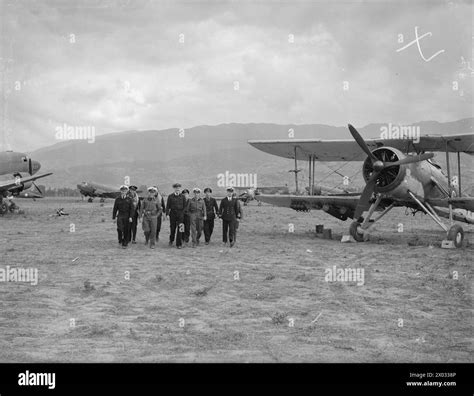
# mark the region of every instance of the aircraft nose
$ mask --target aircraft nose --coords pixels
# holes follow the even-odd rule
[[[41,168],[41,164],[37,161],[32,160],[32,172],[33,174],[37,172]]]

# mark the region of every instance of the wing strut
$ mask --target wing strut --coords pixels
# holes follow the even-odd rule
[[[458,194],[460,198],[461,196],[461,164],[460,157],[460,153],[458,150],[457,154],[457,158],[458,172]]]

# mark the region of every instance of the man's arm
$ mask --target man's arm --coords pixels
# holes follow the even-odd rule
[[[114,203],[112,218],[114,220],[115,220],[117,211],[118,210],[117,205],[117,198]]]
[[[213,210],[214,210],[216,215],[220,214],[219,213],[219,207],[218,207],[216,199],[212,198],[213,200]]]
[[[223,207],[225,199],[225,198],[221,200],[220,203],[219,209],[218,212],[218,216],[221,217],[222,215]]]
[[[128,208],[129,208],[128,212],[129,222],[132,222],[133,218],[134,210],[134,204],[132,200],[130,199],[129,198],[129,203]]]
[[[157,213],[158,217],[162,214],[162,208],[160,203],[158,202],[157,201],[156,205],[158,213],[158,215]]]
[[[202,200],[203,210],[203,218],[206,219],[207,219],[207,212],[206,205],[204,201],[205,200]]]
[[[169,216],[170,208],[171,199],[172,195],[168,195],[166,207],[166,216]]]
[[[240,202],[240,200],[238,200],[238,206],[239,218],[242,219],[243,219],[243,211],[242,206]]]

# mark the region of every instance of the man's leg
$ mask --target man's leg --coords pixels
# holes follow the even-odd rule
[[[124,217],[119,218],[119,219],[121,223],[122,239],[122,246],[126,247],[128,244],[128,234],[129,226],[128,228],[129,220],[129,219],[125,217]]]
[[[235,242],[235,226],[236,222],[234,219],[230,221],[229,226],[229,242],[232,247]]]
[[[187,215],[185,215],[184,220],[185,230],[184,235],[184,239],[187,244],[189,242],[190,234],[190,224],[191,220],[189,216]]]
[[[197,242],[197,237],[196,239],[197,233],[197,219],[195,216],[191,216],[193,217],[190,217],[190,230],[192,239],[192,243],[193,247],[195,246]]]
[[[201,234],[202,236],[203,224],[203,219],[199,219],[201,218],[195,220],[196,224],[196,234],[197,232],[196,239],[196,244],[199,245]]]
[[[170,217],[169,215],[170,223],[170,235],[169,239],[170,245],[174,242],[175,238],[176,231],[180,231],[176,229],[179,227],[178,222],[178,220],[176,216],[173,212],[170,212]]]
[[[161,230],[162,220],[162,215],[161,215],[157,217],[157,224],[156,237],[156,241],[160,240],[159,239],[159,234]]]
[[[118,243],[121,244],[122,244],[122,232],[118,227],[118,221],[119,221],[117,218],[117,227]]]
[[[150,231],[150,246],[153,250],[155,246],[156,236],[157,218],[157,217],[152,217],[149,219]]]
[[[206,244],[209,243],[211,235],[211,220],[209,219],[205,221],[204,220],[203,228],[205,239]]]
[[[226,243],[227,243],[227,237],[229,225],[229,223],[228,221],[223,219],[222,221],[223,231],[223,242]]]
[[[208,241],[209,243],[213,232],[214,226],[214,217],[213,217],[207,221],[210,223],[208,223],[209,227],[209,234]]]
[[[148,228],[147,219],[144,215],[142,221],[142,228],[144,232],[145,240],[145,245],[148,245],[149,241],[149,237],[150,237]]]
[[[185,227],[184,222],[184,214],[180,213],[176,215],[177,230],[176,243],[176,247],[181,247],[184,234]]]
[[[138,221],[138,217],[136,216],[134,216],[131,228],[132,239],[132,243],[135,243],[136,239],[137,229]]]

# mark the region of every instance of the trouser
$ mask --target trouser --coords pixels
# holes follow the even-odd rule
[[[127,246],[129,241],[128,239],[129,231],[129,218],[127,217],[119,217],[121,216],[117,217],[117,226],[118,240],[122,245],[123,246]]]
[[[190,230],[193,244],[194,244],[198,243],[200,238],[202,234],[203,226],[203,219],[199,217],[192,215],[190,217]]]
[[[129,228],[128,237],[128,241],[132,241],[131,240],[135,241],[136,239],[137,230],[138,218],[138,214],[137,214],[132,217],[132,223],[130,223]]]
[[[142,226],[145,236],[146,242],[147,244],[149,240],[150,241],[150,245],[153,246],[155,245],[155,239],[157,223],[157,216],[148,216],[144,215],[143,217]]]
[[[214,226],[214,217],[208,217],[207,220],[204,221],[204,226],[203,224],[205,240],[206,242],[210,242],[211,237],[213,232]]]
[[[182,238],[184,231],[184,216],[183,212],[175,212],[171,211],[169,215],[170,221],[170,243],[174,242],[176,233],[176,246],[182,246]]]
[[[223,231],[223,242],[226,243],[229,239],[229,242],[234,242],[235,234],[235,226],[236,220],[234,219],[228,220],[222,219]]]
[[[191,221],[190,216],[185,214],[184,217],[184,240],[187,244],[189,242],[190,234],[190,223]]]
[[[157,223],[156,236],[156,240],[158,240],[160,231],[161,231],[162,219],[162,215],[159,215],[157,218]]]

